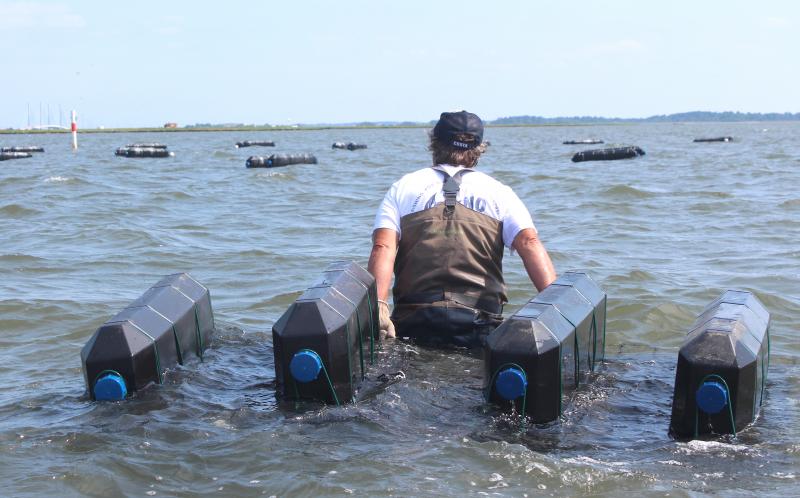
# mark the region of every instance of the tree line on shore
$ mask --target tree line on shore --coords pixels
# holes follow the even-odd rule
[[[755,121],[793,121],[800,120],[800,113],[766,113],[716,112],[694,111],[665,115],[657,115],[644,118],[612,118],[593,116],[555,117],[550,118],[525,115],[521,116],[501,117],[488,123],[497,125],[551,124],[582,124],[605,123],[648,122],[732,122]]]

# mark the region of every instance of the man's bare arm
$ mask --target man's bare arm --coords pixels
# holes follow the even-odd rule
[[[539,292],[541,291],[556,279],[556,273],[552,262],[544,246],[538,237],[537,233],[534,229],[528,228],[520,231],[515,238],[512,246],[518,253],[522,259],[526,270],[530,279]]]
[[[368,264],[368,271],[375,277],[377,289],[378,299],[383,301],[387,301],[391,284],[398,244],[398,232],[387,228],[378,228],[373,233],[373,245]]]

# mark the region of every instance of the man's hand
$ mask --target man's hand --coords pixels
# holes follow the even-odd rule
[[[381,337],[395,338],[395,329],[390,317],[391,315],[387,301],[392,280],[393,270],[398,245],[399,235],[396,231],[386,228],[378,228],[373,233],[373,245],[368,264],[368,271],[375,277],[379,312],[379,325]]]
[[[379,316],[379,325],[380,333],[382,338],[395,338],[395,329],[390,317],[391,315],[387,301],[378,300]]]

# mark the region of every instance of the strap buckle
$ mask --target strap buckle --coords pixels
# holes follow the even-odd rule
[[[446,213],[450,214],[454,211],[457,200],[457,195],[459,191],[463,173],[468,170],[459,170],[456,174],[451,176],[445,170],[440,170],[447,176],[443,184],[443,189],[445,209]]]

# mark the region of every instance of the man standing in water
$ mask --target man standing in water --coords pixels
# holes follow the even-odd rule
[[[464,111],[442,113],[430,136],[433,165],[406,175],[393,184],[385,196],[375,220],[368,270],[376,279],[379,303],[380,330],[388,336],[411,337],[421,342],[448,343],[470,347],[478,346],[502,319],[502,309],[507,300],[502,270],[504,246],[518,252],[533,284],[540,291],[556,279],[556,274],[548,253],[538,238],[530,213],[511,188],[474,169],[486,146],[483,142],[483,123],[477,115]],[[393,272],[395,277],[393,293],[395,307],[391,317],[387,300]]]

